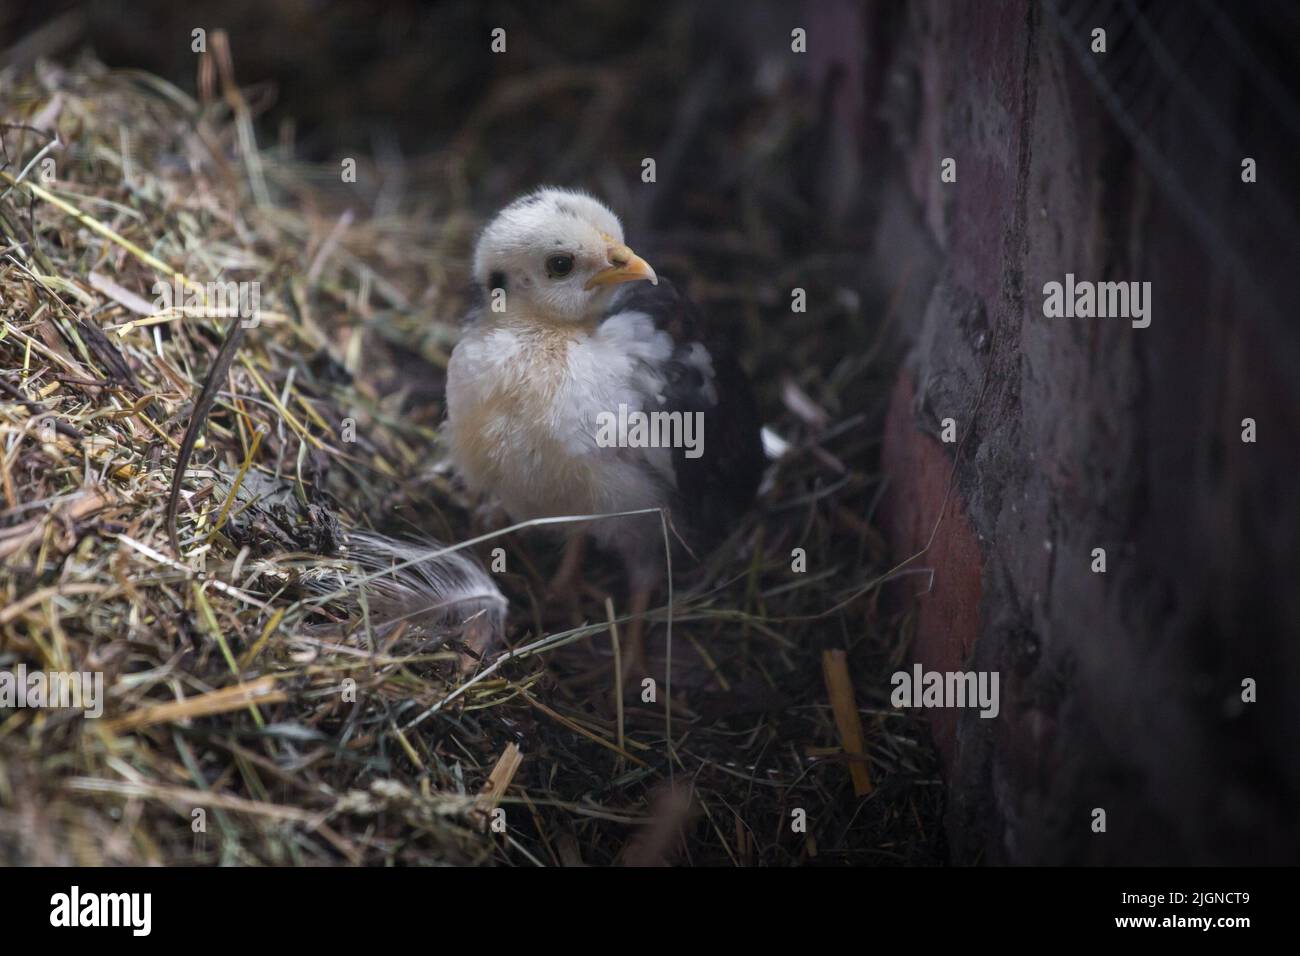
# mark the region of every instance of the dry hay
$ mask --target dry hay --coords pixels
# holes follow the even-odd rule
[[[932,862],[940,857],[938,780],[922,726],[889,706],[887,677],[905,657],[906,626],[879,601],[886,549],[869,520],[881,488],[870,470],[880,391],[866,388],[871,407],[847,405],[848,388],[870,376],[875,344],[846,356],[833,305],[806,317],[827,330],[823,364],[760,383],[770,422],[792,445],[768,481],[758,513],[700,569],[679,569],[673,631],[678,705],[667,746],[664,707],[627,700],[620,717],[601,691],[571,689],[559,678],[610,653],[604,594],[620,601],[624,586],[612,567],[593,578],[575,627],[543,597],[556,549],[546,537],[495,531],[438,463],[441,376],[464,303],[465,258],[483,209],[470,208],[463,154],[424,157],[407,177],[417,201],[395,204],[339,182],[338,167],[299,164],[286,148],[257,148],[253,118],[219,38],[201,70],[199,100],[148,74],[109,71],[91,59],[19,73],[0,86],[0,495],[0,670],[102,671],[106,714],[96,721],[66,710],[0,710],[0,862],[110,864],[652,863],[747,864]],[[374,632],[363,593],[318,601],[308,584],[347,567],[346,530],[367,525],[461,541],[483,534],[510,554],[508,643],[531,652],[462,675],[455,641],[437,648],[404,631]],[[234,319],[195,314],[149,315],[159,279],[188,289],[216,282],[259,282],[261,323],[246,330],[223,376],[182,484],[173,552],[164,511],[181,441]],[[770,337],[752,346],[749,364],[769,369],[806,352]],[[716,283],[702,293],[720,313],[753,311],[752,299]],[[504,834],[486,825],[496,805],[507,810]],[[807,572],[791,572],[793,548],[809,553]],[[806,834],[790,826],[796,810],[807,812]],[[359,181],[377,180],[362,159]]]

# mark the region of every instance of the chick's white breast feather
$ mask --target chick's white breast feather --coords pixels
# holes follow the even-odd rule
[[[659,370],[672,352],[672,342],[645,314],[630,312],[611,316],[592,333],[505,326],[471,330],[453,351],[447,383],[449,445],[454,464],[472,489],[497,497],[515,520],[546,516],[630,510],[665,505],[672,480],[670,453],[667,449],[626,449],[600,446],[596,440],[602,413],[617,415],[621,404],[630,412],[643,410],[664,387]]]

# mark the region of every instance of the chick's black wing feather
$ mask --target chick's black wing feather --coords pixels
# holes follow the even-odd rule
[[[672,450],[678,502],[675,511],[685,518],[685,527],[677,527],[693,547],[709,547],[728,534],[753,501],[766,462],[761,443],[759,414],[749,379],[732,352],[721,341],[705,332],[701,311],[668,280],[660,278],[658,285],[639,283],[626,287],[614,303],[610,314],[634,311],[649,315],[657,328],[670,336],[674,344],[672,355],[659,371],[666,384],[661,395],[651,397],[647,406],[670,412],[703,413],[703,453],[692,459],[684,447]]]

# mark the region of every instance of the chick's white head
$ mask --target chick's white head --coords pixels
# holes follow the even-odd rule
[[[658,283],[654,270],[624,243],[622,225],[607,207],[586,193],[545,187],[512,202],[487,225],[477,245],[474,266],[475,280],[493,296],[494,290],[504,290],[504,310],[509,314],[560,323],[590,321],[602,315],[619,283],[642,280]]]

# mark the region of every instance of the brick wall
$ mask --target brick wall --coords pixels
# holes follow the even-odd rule
[[[899,376],[886,428],[887,528],[900,559],[924,548],[944,501],[955,455],[960,457],[955,484],[932,547],[916,564],[934,570],[932,588],[917,600],[915,655],[928,669],[997,669],[1002,677],[1002,713],[990,722],[972,712],[935,712],[931,723],[948,772],[950,842],[958,862],[1256,862],[1296,858],[1300,785],[1300,650],[1295,575],[1300,539],[1293,488],[1300,446],[1295,341],[1277,320],[1296,234],[1281,231],[1264,244],[1243,210],[1266,196],[1194,146],[1195,110],[1205,107],[1230,117],[1232,135],[1275,176],[1290,176],[1276,116],[1252,96],[1254,80],[1226,56],[1209,60],[1203,38],[1189,68],[1206,99],[1157,103],[1143,131],[1169,151],[1162,164],[1144,156],[1090,83],[1048,7],[1015,2],[969,6],[937,2],[872,8],[872,23],[889,31],[887,77],[870,109],[887,118],[891,176],[883,183],[873,265],[879,280],[922,275],[925,285],[904,300],[907,363]],[[1084,280],[1152,281],[1152,325],[1140,330],[1121,318],[1045,318],[1042,285],[1069,272]],[[1194,198],[1251,265],[1246,273],[1225,260],[1167,189],[1168,171],[1204,188]],[[1106,69],[1145,68],[1136,28],[1109,22]],[[939,441],[942,419],[955,418],[960,446]],[[1260,442],[1242,444],[1240,420],[1259,421]],[[1259,681],[1259,703],[1241,703],[1240,681]],[[941,182],[940,162],[957,160],[957,183]],[[1107,833],[1093,833],[1091,811],[1106,809]],[[1090,569],[1096,547],[1106,549],[1107,573]],[[898,587],[912,594],[924,578],[909,576]]]

